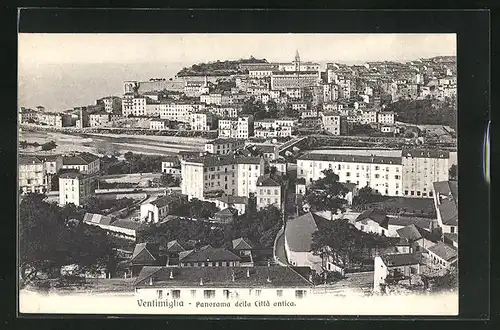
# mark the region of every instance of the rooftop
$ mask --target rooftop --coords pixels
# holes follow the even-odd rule
[[[158,245],[149,243],[139,243],[135,246],[130,262],[137,264],[142,264],[147,263],[145,264],[156,263],[159,249]]]
[[[240,196],[224,195],[225,196],[217,197],[216,200],[223,202],[227,204],[247,204],[248,200],[248,198],[244,196]]]
[[[400,237],[408,239],[410,241],[414,241],[418,240],[422,238],[428,238],[430,234],[428,231],[414,224],[411,224],[397,230],[397,232]]]
[[[442,242],[438,242],[438,243],[427,249],[431,252],[435,254],[439,257],[446,261],[451,261],[458,256],[458,252],[457,249],[449,245]]]
[[[228,138],[219,138],[206,142],[206,144],[213,144],[217,145],[220,144],[239,143],[243,143],[244,145],[244,139]]]
[[[80,179],[84,177],[85,176],[81,173],[77,171],[67,171],[69,172],[65,172],[59,175],[59,178],[66,179]]]
[[[372,208],[367,210],[363,212],[357,217],[355,221],[357,222],[367,220],[371,220],[377,223],[381,226],[385,228],[389,227],[388,226],[389,219],[387,216],[386,212],[376,208]]]
[[[402,152],[402,156],[405,157],[427,158],[449,158],[449,151],[438,150],[432,149],[428,149],[408,148],[403,148]]]
[[[82,152],[74,155],[68,156],[64,156],[63,159],[63,165],[87,165],[99,159],[99,157],[95,155],[86,152]]]
[[[363,163],[386,164],[401,165],[402,162],[400,157],[379,156],[351,155],[336,154],[326,153],[322,154],[318,152],[319,153],[312,153],[310,152],[299,157],[298,160],[305,160],[328,161],[342,162]]]
[[[22,165],[40,164],[44,163],[37,157],[33,156],[27,156],[23,155],[19,157],[19,164]]]
[[[251,249],[254,247],[248,238],[239,237],[241,238],[234,239],[232,242],[232,246],[234,250]]]
[[[215,216],[234,216],[238,215],[238,210],[232,207],[228,207],[224,209],[215,213]]]
[[[387,255],[382,255],[380,256],[383,261],[387,267],[395,267],[409,265],[415,265],[420,264],[421,259],[418,255],[414,254],[385,254]]]
[[[99,224],[106,225],[110,225],[112,221],[111,217],[98,214],[88,213],[87,212],[84,216],[83,221],[86,222]]]
[[[314,285],[295,270],[289,267],[274,266],[234,267],[172,267],[146,266],[141,271],[135,283],[135,287],[150,287],[150,279],[153,278],[153,286],[164,287],[201,287],[205,286],[211,288],[219,287],[226,288],[235,288],[239,287],[248,288],[291,288],[289,287],[304,288],[311,287]]]
[[[262,175],[264,176],[260,176],[257,180],[257,186],[276,187],[280,187],[281,185],[280,181],[279,183],[278,180],[278,179],[270,177],[269,175]]]
[[[237,157],[233,155],[208,155],[197,158],[189,159],[188,162],[193,163],[198,163],[208,167],[213,166],[220,166],[236,164],[261,164],[261,157]]]
[[[329,221],[313,213],[310,212],[287,222],[287,225],[285,231],[285,239],[287,244],[291,251],[300,252],[307,252],[311,251],[312,238],[312,234],[318,230],[318,223],[322,221]]]
[[[185,251],[179,253],[179,260],[183,262],[196,262],[219,261],[239,261],[241,258],[228,250],[224,248],[215,248],[209,245],[207,245],[197,250],[196,249]]]
[[[169,241],[166,246],[168,252],[180,252],[185,251],[184,247],[176,240],[172,240],[174,241]]]

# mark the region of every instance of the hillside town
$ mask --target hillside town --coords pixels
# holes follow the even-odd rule
[[[276,63],[254,58],[196,64],[180,71],[175,77],[123,82],[123,95],[99,98],[95,103],[70,109],[20,108],[18,116],[21,133],[47,132],[96,138],[118,135],[140,137],[161,148],[163,137],[176,138],[174,144],[183,145],[195,137],[203,141],[188,151],[141,153],[134,149],[90,152],[78,147],[59,149],[62,140],[41,143],[20,139],[19,154],[20,279],[24,286],[50,290],[132,291],[159,300],[191,297],[225,299],[267,296],[297,299],[313,295],[379,295],[450,291],[458,291],[458,204],[456,131],[457,101],[456,56],[442,56],[405,62],[369,62],[359,66],[328,62],[325,66],[301,58],[298,50],[291,61]],[[134,145],[130,142],[122,142],[121,148]]]

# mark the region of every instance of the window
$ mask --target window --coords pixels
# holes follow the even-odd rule
[[[180,297],[180,290],[172,290],[172,298],[175,299],[179,299]]]
[[[215,297],[215,290],[204,290],[204,298],[206,299],[210,299]]]
[[[295,290],[295,297],[299,299],[303,299],[301,298],[305,297],[306,293],[306,291],[304,290]]]
[[[283,290],[277,290],[277,292],[276,292],[278,297],[284,296],[283,295]]]
[[[163,298],[163,290],[157,290],[157,298],[158,300],[162,300]]]
[[[406,195],[408,195],[408,190],[405,190],[404,193]]]
[[[414,196],[414,191],[411,191],[410,194],[412,196]]]
[[[350,176],[350,172],[346,172],[346,176],[349,177]]]
[[[375,178],[379,178],[379,174],[375,174]]]
[[[455,227],[451,227],[450,229],[452,234],[453,233],[455,232]]]

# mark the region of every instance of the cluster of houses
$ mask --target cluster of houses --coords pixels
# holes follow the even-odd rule
[[[149,119],[149,129],[157,131],[173,129],[186,129],[196,131],[217,131],[220,138],[279,137],[291,137],[298,127],[320,128],[334,135],[349,135],[347,123],[358,123],[374,126],[384,133],[397,133],[401,130],[395,123],[394,113],[381,107],[381,97],[389,98],[393,102],[402,99],[421,99],[430,98],[442,100],[456,98],[456,58],[447,58],[444,62],[441,58],[423,59],[406,63],[384,62],[370,62],[363,65],[347,65],[336,63],[328,63],[324,72],[318,63],[302,61],[297,51],[294,61],[286,63],[241,63],[240,71],[245,73],[224,77],[225,81],[231,81],[235,87],[219,87],[220,76],[180,76],[173,79],[151,79],[147,81],[125,81],[123,97],[110,96],[96,100],[94,105],[83,106],[61,112],[47,112],[41,105],[35,109],[20,108],[19,123],[35,123],[57,127],[96,127],[105,126],[121,118],[136,117]],[[289,118],[254,120],[252,115],[242,114],[244,102],[251,98],[261,102],[268,111],[271,101],[280,109],[290,108],[298,112],[297,118]]]

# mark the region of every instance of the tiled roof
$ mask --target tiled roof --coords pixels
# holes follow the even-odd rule
[[[231,207],[229,207],[215,213],[215,216],[234,216],[238,214],[238,212],[235,208]]]
[[[407,226],[413,224],[425,229],[430,228],[433,221],[433,220],[428,219],[424,218],[402,217],[396,216],[390,216],[389,219],[388,225],[399,226]]]
[[[281,186],[281,182],[280,184],[277,179],[274,179],[267,175],[263,175],[265,176],[260,176],[257,180],[257,186],[261,186],[272,187]]]
[[[405,157],[427,158],[449,158],[449,151],[438,150],[434,149],[427,149],[407,148],[403,148],[402,152],[402,156]]]
[[[383,211],[376,208],[372,208],[372,209],[367,210],[362,213],[357,217],[355,221],[357,222],[369,219],[372,220],[377,223],[381,226],[385,228],[387,228],[389,219],[388,220],[387,214]]]
[[[95,223],[105,225],[110,225],[112,221],[111,217],[98,214],[88,213],[87,212],[84,216],[83,221],[86,222]]]
[[[444,233],[443,235],[445,239],[447,239],[453,242],[458,242],[458,234],[456,233]]]
[[[232,267],[156,267],[146,266],[141,271],[135,283],[136,287],[150,287],[150,277],[153,277],[153,286],[164,287],[201,287],[206,286],[212,288],[216,287],[229,288],[259,288],[263,287],[274,288],[304,288],[311,287],[314,285],[301,275],[295,270],[289,267],[275,266]],[[204,285],[199,285],[201,280]]]
[[[288,221],[285,230],[285,236],[288,247],[293,251],[298,252],[307,252],[311,251],[312,238],[312,234],[318,230],[318,223],[322,221],[329,221],[313,213],[310,212],[303,215],[292,220]]]
[[[150,243],[138,243],[135,247],[130,261],[135,264],[153,264],[157,262],[156,256],[158,255],[158,246]]]
[[[76,178],[80,179],[84,177],[85,176],[77,171],[67,171],[69,172],[65,172],[59,175],[59,178],[68,179],[76,179]]]
[[[440,213],[441,219],[443,224],[453,226],[457,226],[458,224],[458,210],[457,206],[454,201],[446,200],[442,200],[440,205],[438,207],[438,212]]]
[[[232,155],[218,155],[216,156],[212,155],[202,156],[203,157],[194,158],[189,160],[190,163],[199,163],[205,166],[221,166],[235,164],[260,164],[262,158],[256,157],[236,157]]]
[[[346,155],[338,154],[340,155],[332,154],[308,153],[299,157],[298,160],[306,160],[329,161],[343,162],[364,163],[387,164],[396,164],[401,165],[402,162],[400,157],[369,156],[357,155]]]
[[[423,238],[428,238],[430,233],[424,229],[420,228],[421,227],[414,225],[416,224],[412,224],[407,226],[406,226],[397,230],[398,235],[403,238],[406,238],[411,241],[415,241],[420,239]]]
[[[24,156],[20,156],[19,160],[19,164],[22,165],[40,164],[43,162],[37,157],[33,156],[26,156],[22,155]]]
[[[174,241],[169,241],[166,246],[167,246],[167,251],[170,252],[180,252],[185,251],[184,247],[176,240],[172,240]]]
[[[66,165],[87,165],[93,162],[98,159],[100,158],[90,153],[82,153],[72,156],[67,156],[63,157],[63,164]]]
[[[142,225],[141,223],[129,220],[127,220],[119,219],[115,221],[110,225],[117,227],[127,229],[135,230],[137,231]]]
[[[207,260],[212,261],[239,261],[240,257],[229,251],[223,248],[214,248],[209,245],[203,247],[198,250],[192,250],[181,252],[179,255],[179,260],[183,262],[207,262]]]
[[[246,238],[244,238],[240,237],[240,238],[235,239],[232,241],[232,245],[234,250],[248,249],[252,249],[253,247],[252,243]]]
[[[239,196],[226,195],[216,198],[216,200],[223,202],[227,204],[247,204],[248,200],[248,198],[244,196]]]
[[[458,256],[458,252],[457,249],[442,242],[438,242],[438,243],[427,249],[431,252],[435,254],[439,257],[446,261],[450,261]]]
[[[409,265],[413,265],[420,264],[421,259],[418,255],[414,254],[385,254],[387,255],[382,255],[380,256],[383,261],[386,265],[388,267],[395,267]]]
[[[171,194],[173,195],[168,195],[160,197],[153,201],[148,203],[160,208],[161,208],[171,203],[181,201],[183,197],[175,194]]]

